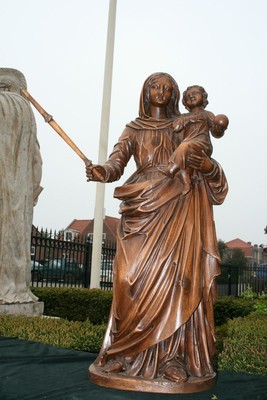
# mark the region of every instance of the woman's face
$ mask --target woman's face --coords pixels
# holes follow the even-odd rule
[[[168,104],[171,98],[172,94],[172,84],[168,78],[163,76],[155,79],[152,83],[150,87],[149,94],[149,96],[151,104],[157,107],[166,107]]]

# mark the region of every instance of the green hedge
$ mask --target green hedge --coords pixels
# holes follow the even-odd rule
[[[86,321],[88,318],[93,324],[107,323],[112,300],[112,291],[105,291],[98,289],[55,288],[32,288],[33,293],[45,304],[44,315],[55,316],[74,321]],[[229,297],[222,297],[217,300],[214,309],[216,326],[222,325],[230,319],[239,317],[243,317],[251,313],[254,309],[256,305],[265,304],[267,308],[267,298],[262,300],[254,299],[249,299]]]
[[[94,324],[107,323],[109,315],[112,299],[112,291],[105,291],[98,289],[92,289],[60,288],[46,288],[32,288],[32,292],[39,298],[39,300],[44,302],[44,315],[55,316],[74,321],[86,321],[87,319]]]
[[[267,374],[267,314],[254,312],[253,313],[243,318],[240,317],[229,321],[224,325],[217,329],[218,343],[218,358],[217,363],[220,370],[240,372],[246,372],[254,374]]]
[[[25,339],[33,341],[66,348],[70,348],[83,351],[94,352],[99,352],[103,339],[107,324],[95,325],[88,321],[83,322],[73,321],[69,321],[61,319],[38,317],[6,316],[0,316],[0,336],[12,337],[16,337],[20,339]]]
[[[254,305],[258,300],[251,299],[247,299],[231,297],[219,297],[216,302],[214,308],[215,325],[218,326],[225,324],[228,320],[249,315],[254,309]]]

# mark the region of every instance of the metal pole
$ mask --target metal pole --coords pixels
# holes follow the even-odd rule
[[[110,109],[112,82],[113,59],[114,49],[115,28],[116,16],[116,6],[117,0],[110,0],[109,5],[109,12],[106,51],[104,79],[101,122],[99,146],[98,164],[102,164],[107,160],[108,137],[109,127]],[[104,210],[105,188],[105,184],[101,183],[97,183],[96,191],[95,206],[94,219],[93,242],[92,260],[91,269],[91,281],[90,288],[100,288],[100,267],[101,263],[102,241],[103,228]]]

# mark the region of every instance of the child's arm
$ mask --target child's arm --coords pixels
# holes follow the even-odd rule
[[[179,132],[180,131],[188,125],[188,124],[203,120],[205,117],[202,111],[201,112],[184,114],[180,116],[176,119],[175,120],[173,124],[173,128],[175,132]]]

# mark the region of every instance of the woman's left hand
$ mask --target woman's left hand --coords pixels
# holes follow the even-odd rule
[[[190,154],[187,161],[188,162],[188,166],[197,170],[204,174],[208,174],[212,172],[214,168],[214,165],[211,160],[206,154],[203,150],[202,152],[202,156],[201,156],[194,154]]]

